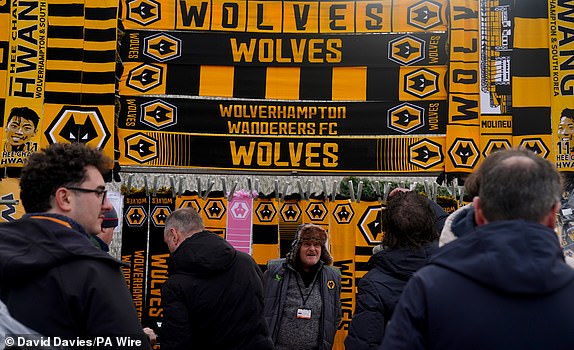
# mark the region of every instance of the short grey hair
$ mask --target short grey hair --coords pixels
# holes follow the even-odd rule
[[[486,219],[490,221],[522,219],[528,221],[540,222],[551,210],[553,206],[560,202],[562,191],[562,178],[554,164],[532,152],[524,149],[499,150],[496,157],[487,157],[481,165],[482,173],[479,192],[480,206]]]
[[[171,228],[175,228],[179,231],[184,234],[190,234],[202,231],[204,230],[204,223],[201,217],[194,207],[185,207],[176,210],[168,217],[165,223],[165,227],[164,232],[166,232]]]

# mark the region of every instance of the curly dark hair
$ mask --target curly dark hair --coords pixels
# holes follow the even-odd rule
[[[382,243],[385,248],[395,248],[408,247],[417,248],[438,239],[438,234],[435,224],[436,217],[433,210],[428,201],[425,197],[413,191],[397,193],[389,199],[386,209],[382,212],[382,227],[384,234]]]
[[[95,166],[103,175],[111,169],[112,161],[99,150],[94,149],[81,143],[64,144],[55,143],[31,155],[22,170],[20,181],[20,197],[26,213],[47,212],[51,207],[50,201],[57,189],[65,185],[78,185],[86,179],[86,166]]]

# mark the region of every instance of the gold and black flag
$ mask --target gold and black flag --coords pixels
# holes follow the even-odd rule
[[[574,104],[573,100],[574,90],[574,76],[572,72],[574,68],[574,44],[571,33],[574,33],[574,21],[572,17],[573,4],[569,1],[548,0],[549,55],[551,78],[551,95],[550,93],[553,139],[553,144],[555,148],[556,165],[560,170],[570,171],[574,170],[574,137],[571,126],[574,121]]]
[[[154,132],[129,132],[119,129],[120,145],[120,163],[128,165],[164,166],[188,168],[201,168],[281,171],[294,170],[305,172],[344,172],[353,171],[366,172],[379,171],[390,172],[435,171],[443,167],[443,157],[444,137],[363,137],[359,138],[347,137],[306,138],[302,137],[276,137],[272,139],[258,136],[196,135]]]
[[[46,62],[47,26],[48,7],[46,1],[2,1],[0,5],[0,25],[0,72],[0,86],[0,103],[3,107],[0,112],[3,116],[2,130],[3,138],[0,148],[2,152],[0,158],[0,167],[22,167],[30,155],[39,149],[40,139],[43,121],[43,110]]]
[[[545,158],[554,160],[554,149],[552,139],[551,90],[547,87],[551,86],[548,48],[549,44],[548,33],[548,5],[541,1],[539,2],[518,2],[514,4],[514,29],[512,59],[512,124],[513,144],[518,147],[526,148]]]
[[[378,202],[361,202],[359,203],[353,203],[353,208],[360,217],[357,226],[355,237],[355,282],[357,286],[360,280],[369,270],[368,262],[373,253],[373,248],[377,245],[381,244],[384,233],[382,230],[382,214],[385,206]]]
[[[199,198],[202,209],[201,213],[206,229],[221,236],[222,238],[226,238],[227,230],[227,217],[229,214],[228,201],[222,191],[214,191],[209,193],[203,201],[203,197]]]
[[[447,30],[447,20],[448,0],[403,0],[399,2],[388,0],[349,1],[329,0],[301,2],[295,1],[250,1],[184,0],[176,2],[159,2],[152,0],[122,0],[121,18],[124,29],[148,29],[194,31],[269,33],[318,34],[334,35],[359,33],[423,32],[428,31],[439,32]]]
[[[168,277],[168,260],[170,253],[167,246],[164,241],[164,234],[165,222],[175,208],[175,199],[169,194],[159,194],[149,197],[150,202],[149,213],[149,237],[148,242],[149,246],[148,253],[147,270],[146,299],[142,324],[152,327],[160,327],[163,314],[163,309],[161,305],[161,287]]]
[[[125,62],[119,85],[119,93],[124,96],[151,95],[185,95],[207,97],[225,97],[261,99],[269,98],[290,100],[363,101],[400,101],[445,100],[447,96],[445,82],[447,70],[446,66],[427,67],[413,66],[396,68],[359,66],[351,67],[338,66],[334,67],[322,66],[314,67],[260,67],[193,65],[173,65],[161,63]]]
[[[171,65],[198,65],[267,67],[346,66],[391,67],[414,65],[425,66],[446,65],[448,57],[446,49],[447,45],[447,34],[442,32],[401,34],[397,33],[379,33],[371,35],[357,34],[353,35],[323,36],[303,34],[295,36],[284,34],[257,34],[206,32],[136,31],[125,31],[118,50],[122,62],[167,63]]]
[[[46,74],[46,103],[81,105],[113,105],[115,89],[115,61],[117,22],[117,0],[81,0],[65,2],[57,2],[49,4],[48,47],[47,55],[49,59]]]
[[[131,265],[122,268],[129,289],[131,293],[138,316],[141,322],[143,315],[144,307],[146,304],[145,292],[147,280],[147,271],[148,250],[147,248],[149,224],[149,197],[142,193],[124,195],[123,214],[121,256],[121,260]]]
[[[326,136],[377,135],[444,135],[446,131],[446,117],[448,110],[447,101],[375,102],[370,103],[350,102],[269,101],[265,100],[216,99],[162,98],[137,96],[131,97],[121,96],[120,101],[120,112],[118,118],[118,128],[129,130],[153,130],[194,134],[218,134],[266,136]]]
[[[0,30],[0,110],[4,116],[3,112],[5,108],[6,90],[6,81],[7,73],[10,36],[9,32],[6,30]],[[0,0],[0,28],[8,28],[10,23],[10,5],[7,0]],[[0,133],[0,144],[4,143],[2,141],[4,137],[3,133]],[[0,124],[4,126],[4,117],[0,118]]]
[[[253,200],[252,243],[252,256],[261,269],[266,270],[266,265],[269,260],[280,258],[279,231],[279,213],[278,209],[280,203],[274,198],[259,197]]]
[[[479,7],[477,1],[469,0],[451,0],[450,5],[450,51],[449,86],[448,100],[449,104],[449,114],[447,128],[445,152],[445,171],[450,172],[472,172],[481,158],[480,143],[479,110],[480,65],[479,58],[480,53],[478,24],[479,20]]]

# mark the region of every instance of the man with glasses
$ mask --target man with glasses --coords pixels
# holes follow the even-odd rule
[[[136,348],[149,348],[129,292],[120,269],[122,263],[91,244],[89,237],[100,232],[105,212],[112,210],[112,204],[107,199],[103,174],[110,169],[111,161],[99,151],[82,144],[52,144],[40,152],[32,154],[22,171],[20,182],[22,203],[27,213],[22,219],[0,225],[0,297],[15,318],[30,328],[46,336],[56,336],[66,339],[89,339],[93,336],[115,336],[107,339],[117,341],[116,336],[129,337],[142,345]],[[113,343],[111,348],[119,348],[118,344]]]

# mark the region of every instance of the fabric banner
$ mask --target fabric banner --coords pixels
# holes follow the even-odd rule
[[[479,21],[479,10],[477,1],[467,0],[451,0],[450,5],[451,34],[450,41],[450,50],[451,64],[449,68],[449,112],[445,150],[449,154],[445,158],[445,171],[450,172],[471,172],[480,160],[480,138],[479,115],[480,88],[479,37],[478,25]]]
[[[186,193],[182,195],[176,197],[175,202],[175,207],[179,209],[179,208],[186,207],[193,207],[197,212],[201,214],[203,206],[202,207],[203,201],[200,204],[200,198],[197,193],[198,192],[194,192],[192,193]]]
[[[226,240],[239,251],[251,254],[252,232],[253,200],[252,195],[244,191],[235,192],[228,206],[229,212],[227,216],[227,223]]]
[[[482,157],[486,157],[496,150],[511,148],[513,144],[512,131],[512,115],[480,115],[480,143],[482,151]]]
[[[49,22],[48,49],[47,56],[49,60],[46,81],[46,102],[51,103],[74,105],[109,105],[113,106],[115,93],[115,53],[117,42],[117,14],[118,0],[86,0],[79,3],[58,3],[50,6]]]
[[[114,132],[114,105],[87,106],[52,104],[46,103],[44,106],[44,130],[41,140],[41,146],[42,148],[54,143],[70,143],[79,142],[84,143],[91,147],[100,149],[109,157],[113,160],[114,156],[113,134]]]
[[[11,2],[10,14],[11,12],[10,26],[4,27],[1,30],[10,36],[9,47],[4,47],[1,51],[8,49],[10,54],[2,54],[8,56],[5,80],[0,81],[0,84],[7,84],[0,90],[5,96],[5,105],[2,111],[4,118],[3,129],[5,134],[2,145],[2,157],[0,157],[0,166],[21,167],[30,154],[38,150],[42,125],[46,63],[47,25],[48,7],[46,1],[30,1],[26,2]],[[5,74],[0,74],[1,78]]]
[[[412,172],[439,171],[443,169],[443,155],[444,137],[436,137],[420,138],[416,137],[360,138],[291,138],[277,137],[272,139],[261,137],[239,137],[193,135],[153,132],[127,132],[119,129],[120,145],[120,164],[127,165],[161,166],[189,168],[202,167],[224,170],[265,170],[273,172],[281,171],[344,172],[354,171],[359,172]]]
[[[331,252],[334,259],[333,265],[339,269],[342,275],[342,279],[341,283],[342,287],[341,293],[342,315],[342,319],[337,332],[334,343],[334,348],[339,349],[344,349],[344,340],[348,332],[349,326],[353,315],[355,304],[355,242],[355,233],[359,219],[359,215],[355,210],[353,203],[349,200],[337,200],[328,203],[329,211],[329,218],[330,222],[329,227]]]
[[[125,62],[119,84],[119,93],[124,96],[151,95],[183,95],[207,97],[222,97],[295,100],[360,101],[396,101],[445,100],[447,96],[445,81],[447,70],[446,66],[423,67],[417,66],[394,68],[383,68],[359,66],[353,67],[251,67],[196,65],[170,65],[163,63],[151,63]]]
[[[433,31],[445,31],[447,27],[446,13],[448,4],[447,0],[422,1],[418,0],[402,0],[398,2],[389,0],[367,1],[362,0],[346,1],[326,0],[302,2],[266,1],[254,1],[189,0],[157,2],[152,0],[122,0],[121,18],[126,29],[145,29],[204,31],[283,33],[316,34],[412,32]]]
[[[472,172],[482,158],[479,147],[480,137],[480,129],[479,125],[474,126],[464,125],[448,125],[447,128],[446,145],[449,147],[447,152],[448,156],[445,156],[445,168],[446,172],[459,172],[468,173]]]
[[[140,322],[143,318],[144,305],[146,305],[145,293],[147,277],[147,269],[148,250],[147,248],[149,224],[149,198],[143,193],[124,195],[123,214],[121,256],[122,261],[131,265],[128,267],[122,267],[127,284],[132,296]]]
[[[221,191],[214,191],[208,195],[205,201],[200,197],[200,205],[202,205],[203,209],[201,213],[206,229],[221,236],[222,238],[226,238],[227,234],[227,220],[229,213],[229,204],[227,199]]]
[[[253,206],[252,247],[252,256],[261,269],[265,271],[267,262],[271,259],[275,259],[280,258],[279,241],[279,215],[278,208],[279,202],[273,198],[266,198],[258,197],[253,202]]]
[[[3,131],[0,167],[20,167],[30,154],[49,144],[57,142],[76,142],[87,143],[91,146],[101,148],[108,157],[113,158],[114,114],[116,83],[115,75],[116,63],[118,0],[87,0],[78,2],[56,2],[38,1],[0,2],[0,103]]]
[[[480,22],[471,28],[481,28],[480,35],[480,86],[481,102],[480,109],[482,114],[507,114],[512,112],[511,85],[511,56],[513,44],[512,39],[517,37],[513,35],[513,3],[520,5],[520,3],[502,0],[479,0]],[[476,1],[462,0],[454,1],[463,3],[470,8],[476,7]],[[527,6],[531,5],[534,1],[529,1]]]
[[[7,222],[16,220],[22,217],[26,213],[20,200],[20,193],[19,180],[12,178],[2,178],[0,181],[0,200],[3,204],[0,204],[0,222]]]
[[[149,246],[148,255],[149,257],[147,267],[146,301],[142,325],[151,327],[156,330],[161,327],[161,321],[163,317],[163,309],[161,303],[161,287],[168,277],[168,260],[170,253],[167,246],[164,241],[164,234],[165,222],[175,207],[175,201],[171,194],[158,194],[155,196],[150,196],[149,227],[149,237],[148,242]]]
[[[252,66],[348,66],[393,67],[404,65],[434,66],[447,64],[447,33],[411,33],[407,34],[381,33],[370,35],[343,35],[339,36],[319,35],[299,35],[295,38],[289,35],[251,34],[236,33],[232,35],[226,33],[208,32],[126,31],[120,42],[120,57],[123,62],[135,62],[158,63],[167,62],[171,65],[200,65],[239,66],[243,65]]]
[[[367,103],[353,102],[310,102],[300,101],[286,102],[280,101],[224,99],[159,98],[151,97],[129,97],[121,96],[120,101],[120,110],[117,128],[133,130],[158,130],[170,132],[197,134],[220,134],[280,136],[326,136],[375,135],[445,135],[446,129],[447,101],[378,102]]]
[[[284,258],[291,249],[291,245],[295,238],[296,233],[300,224],[303,224],[302,217],[301,202],[297,195],[284,198],[286,199],[278,203],[279,211],[279,247],[280,253],[279,257]]]
[[[353,203],[353,208],[359,217],[355,232],[355,240],[354,244],[355,254],[355,285],[357,285],[361,278],[367,273],[369,269],[367,264],[370,258],[373,254],[373,248],[377,245],[381,244],[384,232],[382,231],[381,222],[382,212],[384,208],[383,204],[378,202],[361,202],[357,203]]]
[[[10,30],[0,30],[0,125],[4,126],[4,115],[6,95],[7,69],[9,58]],[[0,0],[0,28],[9,28],[11,18],[10,13],[10,4],[5,0]],[[4,133],[0,131],[0,145],[3,145]]]
[[[525,7],[518,3],[514,7],[515,34],[512,55],[512,110],[513,146],[528,148],[542,157],[555,161],[554,151],[556,144],[552,141],[551,94],[551,85],[549,64],[548,13],[548,8],[545,2],[534,2]]]
[[[226,238],[227,222],[227,199],[223,197],[222,192],[213,192],[205,199],[196,191],[188,192],[175,198],[175,207],[179,209],[183,207],[192,207],[199,213],[203,220],[205,229],[218,235],[223,238]]]
[[[554,142],[550,143],[555,147],[556,166],[562,171],[574,171],[574,74],[570,71],[574,70],[574,41],[572,35],[574,31],[574,20],[572,16],[573,4],[565,0],[548,0],[548,10],[549,54],[551,81],[551,93],[550,97],[552,129]]]
[[[330,220],[328,207],[325,199],[320,199],[312,198],[302,202],[303,206],[302,210],[303,218],[303,223],[310,223],[321,226],[328,231],[329,225]],[[309,193],[306,194],[309,195]]]

